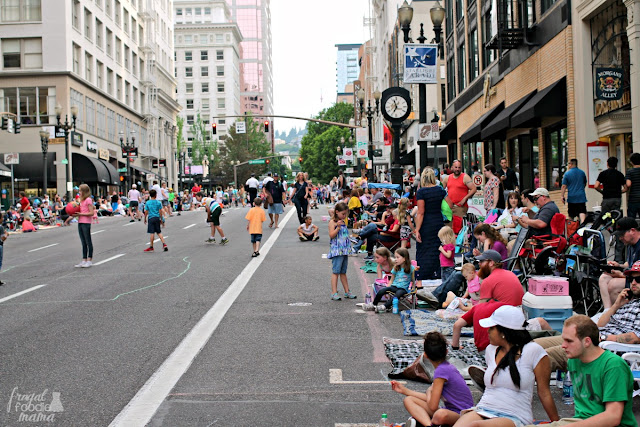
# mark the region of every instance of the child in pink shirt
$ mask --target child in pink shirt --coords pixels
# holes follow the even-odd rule
[[[439,248],[440,253],[439,257],[441,266],[441,276],[442,282],[445,282],[449,276],[455,272],[454,265],[455,243],[456,237],[451,227],[445,226],[438,231],[438,237],[441,241],[441,245]]]

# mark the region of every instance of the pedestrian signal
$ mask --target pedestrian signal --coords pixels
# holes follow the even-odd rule
[[[212,125],[212,134],[215,135],[217,134],[217,125],[218,124],[214,123]]]
[[[264,121],[264,132],[268,133],[269,131],[269,121]]]

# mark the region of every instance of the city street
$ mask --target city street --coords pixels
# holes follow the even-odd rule
[[[5,244],[3,280],[8,283],[0,288],[3,379],[0,389],[0,421],[7,426],[22,425],[21,416],[37,415],[38,411],[16,410],[17,395],[39,394],[47,404],[56,391],[63,407],[47,425],[142,425],[193,426],[216,425],[253,425],[270,420],[281,425],[321,426],[356,423],[375,423],[383,411],[398,422],[407,418],[400,396],[390,390],[385,378],[390,369],[381,340],[383,336],[402,338],[402,328],[397,316],[361,312],[352,301],[329,301],[329,262],[321,257],[329,248],[321,216],[327,213],[324,207],[312,212],[322,232],[319,243],[300,242],[295,234],[296,214],[290,206],[285,213],[282,227],[274,231],[265,226],[265,244],[258,259],[252,259],[243,208],[226,210],[221,222],[231,242],[225,246],[204,244],[208,232],[203,212],[190,212],[170,218],[165,229],[170,252],[143,253],[147,240],[145,224],[118,218],[101,218],[92,228],[95,249],[94,268],[73,269],[81,249],[75,226],[12,236]],[[368,278],[357,266],[364,265],[361,258],[351,258],[348,277],[360,303]],[[330,369],[341,369],[342,381],[330,378]],[[568,416],[573,407],[560,407]],[[425,389],[425,384],[413,384],[416,389]],[[537,416],[544,416],[537,403]]]

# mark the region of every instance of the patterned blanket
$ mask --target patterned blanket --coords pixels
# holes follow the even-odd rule
[[[403,326],[405,336],[422,336],[431,331],[437,331],[446,336],[452,335],[453,329],[454,319],[443,319],[439,317],[432,311],[420,309],[414,310],[406,310],[401,312],[400,315]],[[462,336],[473,337],[473,327],[462,328]]]

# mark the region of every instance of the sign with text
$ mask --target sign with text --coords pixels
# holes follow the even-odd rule
[[[607,169],[607,165],[606,162],[609,156],[609,144],[601,141],[596,141],[587,144],[588,180],[588,185],[593,188],[598,177],[601,172]]]
[[[84,146],[83,141],[83,134],[79,133],[75,131],[72,131],[70,135],[71,135],[71,144],[80,147]]]
[[[257,164],[261,164],[261,165],[266,163],[266,160],[264,159],[253,159],[248,161],[248,164],[256,165]]]
[[[367,142],[365,141],[358,141],[357,144],[356,150],[356,154],[357,158],[367,158],[368,156]]]
[[[436,77],[438,49],[437,45],[433,44],[415,44],[404,44],[404,83],[422,83],[433,84],[438,82]]]
[[[346,146],[343,150],[343,158],[348,161],[352,161],[353,163],[353,148],[347,147]]]
[[[623,78],[623,68],[596,68],[595,74],[596,94],[596,98],[599,100],[619,100],[622,96],[622,89],[624,81]]]
[[[357,128],[356,131],[356,142],[358,143],[363,142],[366,144],[368,141],[368,129],[364,128]]]
[[[122,151],[122,158],[127,158],[127,153],[129,154],[129,158],[132,159],[139,157],[138,156],[138,149],[139,148],[135,147],[134,148],[128,151],[123,148]]]
[[[4,156],[4,164],[6,165],[15,164],[19,164],[19,153],[6,153]]]
[[[440,137],[439,125],[436,121],[435,123],[420,123],[418,126],[418,141],[425,141],[432,142],[439,141]]]
[[[152,167],[155,168],[159,168],[166,167],[166,159],[155,159],[153,160],[152,161]]]
[[[98,149],[97,147],[97,143],[93,141],[87,140],[86,148],[88,152],[96,153]]]
[[[109,159],[109,150],[107,149],[98,149],[98,158],[108,161]]]
[[[236,123],[235,121],[236,133],[239,134],[245,134],[246,132],[246,123],[243,121],[237,121]]]

